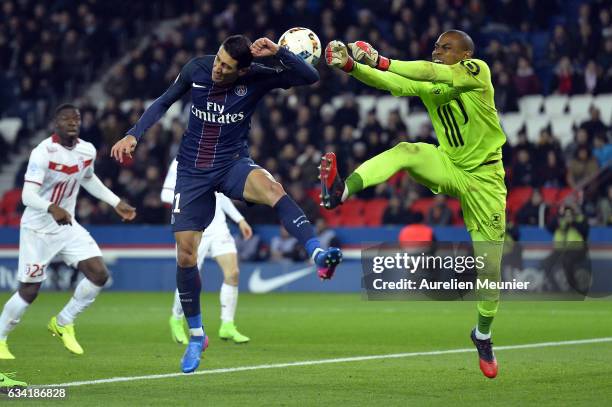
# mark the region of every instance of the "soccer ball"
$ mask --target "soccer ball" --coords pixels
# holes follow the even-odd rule
[[[311,29],[300,27],[288,29],[280,38],[277,44],[288,49],[312,65],[316,65],[320,59],[321,53],[321,42],[315,33]]]

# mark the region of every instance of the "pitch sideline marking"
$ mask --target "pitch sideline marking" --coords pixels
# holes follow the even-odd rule
[[[430,356],[474,352],[475,348],[464,348],[460,349],[390,354],[363,356],[316,360],[270,364],[248,366],[229,368],[223,368],[198,371],[190,374],[176,373],[123,377],[118,377],[85,381],[79,381],[56,384],[42,385],[32,386],[35,387],[74,387],[88,385],[102,384],[143,380],[164,379],[183,376],[206,375],[239,372],[255,370],[285,368],[285,367],[306,366],[337,363],[354,362],[383,359],[389,359],[404,358],[420,356]],[[612,337],[604,337],[591,339],[549,342],[533,343],[529,344],[500,346],[495,347],[495,351],[562,346],[571,345],[579,345],[597,343],[612,342]]]

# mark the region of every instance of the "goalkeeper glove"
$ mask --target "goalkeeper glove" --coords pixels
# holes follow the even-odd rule
[[[337,40],[332,40],[327,46],[325,50],[325,55],[326,63],[330,66],[334,67],[339,68],[346,72],[351,72],[354,66],[354,60],[349,56],[347,48],[345,44]]]
[[[389,69],[390,61],[388,58],[379,55],[378,51],[372,47],[369,43],[362,41],[355,41],[357,42],[348,44],[352,54],[356,61],[363,63],[369,66],[380,70],[385,71]]]

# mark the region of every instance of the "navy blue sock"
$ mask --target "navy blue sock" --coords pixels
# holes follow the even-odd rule
[[[182,308],[190,329],[201,328],[202,326],[202,321],[200,305],[201,280],[197,266],[183,268],[177,265],[177,286]]]
[[[314,228],[302,210],[288,195],[284,195],[275,205],[274,207],[281,222],[289,234],[298,239],[298,240],[306,249],[309,257],[311,256],[315,249],[320,247],[320,244],[314,233]]]

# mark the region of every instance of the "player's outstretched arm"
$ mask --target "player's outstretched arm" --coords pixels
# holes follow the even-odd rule
[[[314,84],[320,78],[317,70],[311,65],[298,56],[286,49],[276,44],[268,38],[263,37],[254,41],[251,47],[251,52],[254,57],[260,57],[275,56],[278,58],[285,69],[279,74],[282,75],[289,86],[297,86]]]
[[[331,67],[341,69],[368,86],[387,91],[396,96],[419,96],[423,84],[418,82],[409,80],[393,73],[379,70],[368,65],[368,61],[364,60],[365,64],[358,63],[349,55],[347,46],[340,41],[334,40],[329,43],[325,50],[325,55],[326,63]]]
[[[124,221],[130,221],[134,219],[136,215],[136,209],[123,201],[104,185],[100,179],[93,173],[91,176],[82,178],[81,184],[91,195],[105,202],[114,208],[115,210]]]
[[[449,65],[437,64],[427,61],[406,61],[394,60],[381,56],[377,50],[369,43],[362,41],[357,41],[354,43],[347,44],[355,60],[381,71],[389,71],[405,78],[415,81],[438,82],[444,83],[449,85],[453,84],[452,71]]]
[[[185,93],[191,89],[191,74],[196,65],[193,59],[183,67],[183,68],[173,84],[158,98],[148,107],[134,126],[128,130],[126,136],[113,145],[111,149],[111,156],[119,162],[123,162],[124,155],[130,157],[135,148],[138,141],[152,125],[156,123],[170,107],[174,103],[182,97]]]

